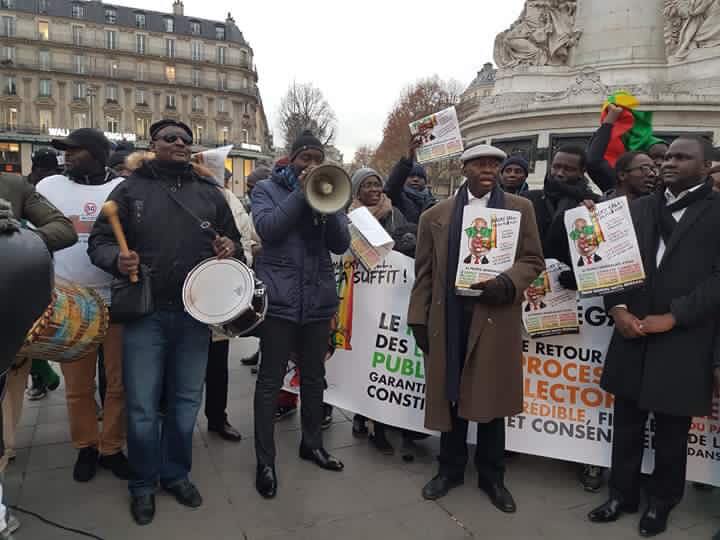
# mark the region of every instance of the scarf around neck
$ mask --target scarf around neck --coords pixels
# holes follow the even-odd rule
[[[655,213],[657,232],[667,246],[678,223],[674,218],[673,213],[687,208],[693,204],[706,198],[712,191],[712,183],[707,181],[696,189],[688,193],[681,198],[668,205],[664,192],[660,192],[656,194],[657,200],[655,207]]]
[[[472,316],[466,313],[463,304],[463,299],[456,294],[455,284],[462,232],[463,212],[469,201],[467,181],[459,189],[455,197],[453,210],[449,227],[448,238],[447,278],[446,289],[446,352],[447,356],[446,377],[446,391],[448,401],[458,402],[460,397],[460,387],[462,370],[467,350],[469,336],[464,334],[467,327],[465,317]],[[505,209],[505,194],[500,186],[496,184],[492,191],[487,208]]]
[[[378,204],[371,206],[365,205],[357,198],[353,199],[352,203],[348,211],[352,211],[358,208],[365,206],[376,219],[381,222],[383,220],[392,212],[392,201],[383,193],[378,203]]]

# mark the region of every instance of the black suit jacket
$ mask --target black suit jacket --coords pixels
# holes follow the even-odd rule
[[[655,231],[655,219],[653,209],[662,193],[657,193],[632,202],[631,211],[647,277],[643,287],[605,296],[605,304],[607,311],[620,304],[626,304],[630,312],[640,318],[653,314],[673,313],[677,326],[669,333],[652,335],[639,339],[626,339],[615,330],[609,349],[601,384],[604,389],[618,396],[638,400],[640,408],[680,416],[702,416],[710,413],[712,394],[712,367],[714,346],[720,313],[720,195],[713,193],[688,207],[668,243],[659,267],[656,261],[660,237]]]

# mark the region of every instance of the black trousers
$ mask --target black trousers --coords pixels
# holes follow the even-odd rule
[[[641,470],[644,449],[645,427],[649,412],[641,409],[635,401],[616,397],[614,408],[614,416],[611,472],[609,485],[612,493],[632,505],[639,503]],[[684,493],[687,461],[688,434],[691,424],[691,417],[681,417],[658,413],[654,413],[655,423],[654,447],[655,451],[655,464],[654,471],[647,486],[648,497],[656,503],[674,507],[682,498]]]
[[[499,418],[486,423],[478,424],[475,462],[481,483],[502,483],[504,477],[505,423],[504,418]],[[463,478],[468,459],[467,435],[468,431],[468,421],[458,416],[457,407],[453,406],[451,410],[452,424],[452,431],[441,433],[441,446],[439,459],[440,465],[440,473],[455,479]]]
[[[228,370],[229,348],[229,340],[215,341],[210,342],[206,375],[205,413],[209,428],[222,429],[227,418],[226,412],[228,395]]]
[[[321,425],[323,417],[323,403],[325,367],[324,363],[330,332],[330,320],[302,325],[281,319],[269,317],[264,320],[260,333],[260,343],[262,358],[259,369],[255,392],[254,401],[255,445],[257,463],[263,465],[274,465],[276,453],[274,438],[274,416],[278,397],[291,353],[296,353],[301,374],[300,381],[302,441],[308,449],[317,449],[323,447]]]

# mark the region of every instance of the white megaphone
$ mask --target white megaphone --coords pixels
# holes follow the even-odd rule
[[[351,179],[344,169],[336,165],[330,164],[323,164],[314,168],[307,176],[304,183],[304,190],[307,202],[312,209],[321,214],[333,214],[345,208],[350,201],[352,193]]]

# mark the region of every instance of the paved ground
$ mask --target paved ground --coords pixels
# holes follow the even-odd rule
[[[439,502],[425,502],[420,495],[421,486],[434,474],[433,457],[437,450],[437,440],[422,441],[418,460],[406,465],[399,456],[383,457],[351,435],[350,415],[336,410],[335,423],[326,434],[326,447],[343,460],[347,468],[342,474],[326,472],[298,459],[298,418],[289,419],[278,424],[279,496],[273,501],[262,500],[254,491],[254,462],[251,407],[254,378],[238,361],[248,344],[238,343],[233,349],[229,408],[232,422],[246,437],[240,444],[229,444],[207,434],[203,417],[195,437],[193,477],[206,501],[199,510],[187,510],[165,495],[158,496],[156,521],[149,527],[138,528],[129,515],[127,487],[104,470],[87,486],[74,482],[71,476],[75,455],[69,435],[63,391],[56,391],[45,401],[27,404],[19,433],[21,451],[5,477],[6,500],[65,525],[89,531],[105,540],[137,539],[216,540],[305,539],[374,539],[383,540],[488,538],[527,539],[604,539],[620,540],[637,538],[637,517],[630,516],[613,525],[594,525],[587,522],[584,515],[605,496],[584,493],[577,484],[575,467],[570,464],[520,455],[510,461],[507,482],[519,505],[519,513],[509,516],[494,509],[475,485],[475,473],[468,470],[467,483]],[[720,490],[709,494],[689,488],[684,502],[672,515],[671,527],[664,539],[708,538],[720,527]],[[31,517],[18,514],[23,523],[16,540],[81,539],[76,535],[52,528]]]

